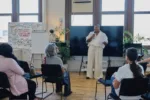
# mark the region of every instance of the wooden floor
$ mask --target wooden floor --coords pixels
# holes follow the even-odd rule
[[[78,73],[70,73],[71,82],[71,86],[72,90],[73,93],[64,100],[95,100],[95,93],[96,81],[95,79],[91,79],[87,80],[85,77],[85,74],[81,74],[80,77]],[[104,86],[100,84],[99,83],[98,88],[97,100],[104,100]],[[46,100],[60,100],[60,95],[59,95],[55,93],[45,99]],[[40,78],[38,79],[39,85],[39,86],[37,90],[37,92],[40,92],[41,90],[41,80]],[[48,84],[48,89],[50,93],[52,90],[52,85],[50,84]],[[110,88],[107,88],[107,93],[110,93]],[[36,95],[40,97],[42,96],[40,95]]]

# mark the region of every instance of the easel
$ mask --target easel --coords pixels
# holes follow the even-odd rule
[[[34,60],[41,60],[41,65],[43,61],[43,55],[45,54],[39,53],[32,53],[30,66],[33,66],[34,62]],[[42,59],[35,59],[34,56],[36,55],[40,55],[40,58]]]
[[[83,63],[84,56],[82,56],[81,61],[79,72],[79,76],[80,75]]]

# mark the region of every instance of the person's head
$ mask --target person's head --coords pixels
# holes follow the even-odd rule
[[[0,44],[0,55],[1,55],[5,57],[9,57],[9,55],[13,53],[13,48],[7,43],[4,43]]]
[[[130,48],[128,48],[126,52],[126,60],[130,65],[130,70],[132,71],[134,78],[138,78],[143,77],[142,70],[136,63],[137,57],[138,57],[138,53],[136,49],[132,47]]]
[[[47,44],[49,45],[47,46],[45,51],[46,55],[46,57],[49,57],[57,55],[57,46],[53,43],[49,43],[51,44]]]
[[[95,25],[94,27],[94,31],[95,33],[99,33],[100,31],[100,25]]]
[[[11,47],[12,46],[7,43],[3,43],[1,44],[0,45],[0,55],[5,57],[8,58],[12,58],[13,59],[19,64],[17,57],[15,57],[15,55],[13,53],[13,48]]]
[[[137,50],[136,49],[132,47],[133,48],[128,48],[126,52],[126,60],[128,63],[132,63],[136,61],[138,56]]]

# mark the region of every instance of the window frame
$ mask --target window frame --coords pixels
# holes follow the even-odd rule
[[[72,15],[92,15],[92,25],[94,25],[94,23],[93,18],[94,20],[93,16],[94,18],[93,13],[84,13],[80,12],[82,13],[72,13],[71,16],[71,27],[72,25]]]
[[[19,16],[22,15],[37,15],[38,17],[38,22],[42,22],[42,0],[38,0],[38,13],[21,13],[19,12],[20,8],[20,5],[19,0],[12,0],[12,22],[19,22]]]
[[[133,34],[134,34],[134,18],[135,18],[135,14],[137,14],[140,15],[141,14],[142,15],[142,14],[150,14],[150,11],[134,11],[134,5],[133,5],[133,12],[132,15],[133,15],[133,20],[132,23],[133,23]],[[150,47],[150,45],[144,45],[144,47]],[[135,0],[133,0],[135,2]],[[135,3],[134,3],[135,4]]]
[[[11,22],[19,22],[19,16],[22,15],[37,15],[38,17],[38,22],[42,22],[42,0],[38,0],[38,13],[19,13],[19,8],[20,10],[19,5],[19,0],[12,0],[12,12],[10,13],[0,13],[0,16],[11,16]],[[1,44],[1,40],[0,42]]]

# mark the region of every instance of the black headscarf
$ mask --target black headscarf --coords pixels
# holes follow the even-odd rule
[[[19,65],[19,61],[18,60],[13,53],[13,48],[7,43],[3,43],[1,44],[0,45],[0,55],[1,55],[7,58],[11,58],[14,59]]]

